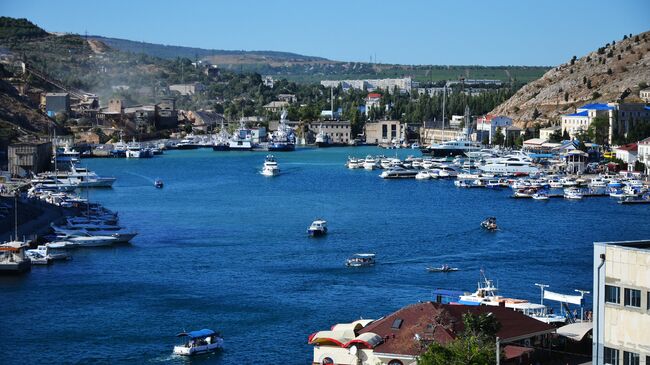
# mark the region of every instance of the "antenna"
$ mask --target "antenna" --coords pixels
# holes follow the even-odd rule
[[[536,283],[533,285],[540,287],[541,293],[540,304],[543,305],[544,292],[545,288],[549,287],[549,285],[537,283]]]

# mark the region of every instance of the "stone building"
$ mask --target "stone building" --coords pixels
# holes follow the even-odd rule
[[[51,142],[38,142],[36,143],[18,143],[10,145],[8,149],[8,166],[10,174],[14,176],[25,176],[29,173],[39,173],[48,170],[51,164],[52,152],[52,146]]]

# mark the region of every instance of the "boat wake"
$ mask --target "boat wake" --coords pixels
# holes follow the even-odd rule
[[[156,183],[155,182],[155,180],[149,177],[139,174],[127,171],[126,173],[128,174],[142,178],[146,180],[152,184]]]

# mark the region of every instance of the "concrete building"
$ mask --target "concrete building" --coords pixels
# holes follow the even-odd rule
[[[540,132],[539,139],[540,139],[544,141],[549,141],[551,136],[552,135],[559,131],[560,135],[562,132],[562,127],[560,126],[550,126],[552,127],[541,128],[539,134]]]
[[[377,93],[369,93],[365,99],[365,107],[366,113],[370,113],[368,112],[373,109],[373,108],[378,109],[380,108],[381,98],[381,94]]]
[[[50,117],[55,117],[57,113],[70,113],[70,98],[68,93],[45,93],[45,113]]]
[[[195,83],[179,84],[177,84],[169,85],[169,90],[171,91],[175,91],[181,94],[182,95],[193,95],[197,93],[202,92],[204,89],[204,85],[200,83],[196,82]]]
[[[176,128],[178,124],[178,113],[175,107],[175,99],[171,98],[165,98],[160,101],[156,106],[156,129],[167,129]]]
[[[617,365],[650,365],[650,241],[625,241],[621,242],[594,242],[593,265],[593,277],[594,319],[592,363],[596,365],[608,364]]]
[[[456,127],[452,127],[445,125],[443,129],[442,123],[433,121],[434,122],[424,122],[420,130],[420,140],[423,146],[428,146],[432,144],[466,137],[466,130]],[[461,115],[461,120],[463,119]]]
[[[563,134],[566,130],[571,138],[575,138],[579,134],[587,131],[593,120],[598,117],[606,118],[609,122],[609,142],[611,145],[614,130],[615,122],[616,107],[608,104],[595,103],[585,105],[577,109],[575,113],[564,115],[561,116],[561,125]]]
[[[452,117],[449,121],[449,125],[446,127],[457,128],[461,128],[461,124],[464,122],[465,118],[463,115],[452,115]]]
[[[297,102],[297,98],[295,94],[279,94],[278,93],[277,98],[280,101],[284,101],[289,103],[293,103]]]
[[[8,147],[8,165],[9,173],[14,176],[25,176],[29,173],[39,173],[48,170],[51,164],[52,152],[52,146],[51,142],[41,142],[39,143],[19,143],[13,144]]]
[[[650,176],[650,137],[638,142],[638,148],[637,152],[638,160],[645,165],[645,174]]]
[[[628,169],[633,169],[634,165],[638,158],[638,147],[637,143],[632,143],[620,146],[614,148],[614,153],[615,151],[616,158],[620,159],[628,165]]]
[[[513,310],[503,307],[451,305],[429,302],[423,302],[407,306],[379,320],[359,320],[349,323],[342,323],[332,326],[330,330],[316,332],[309,336],[308,341],[313,347],[313,365],[336,364],[409,365],[415,365],[419,355],[426,351],[429,345],[434,342],[445,345],[456,339],[463,329],[463,315],[467,313],[475,315],[493,315],[501,325],[497,333],[505,355],[502,359],[504,363],[519,363],[526,360],[530,362],[534,352],[531,346],[542,347],[544,338],[555,331],[554,327]]]
[[[650,123],[650,106],[640,103],[612,103],[611,105],[615,106],[617,110],[616,126],[613,130],[620,135],[626,135],[639,123]]]
[[[274,113],[279,112],[288,108],[290,104],[286,101],[273,101],[263,106],[264,109],[269,112]]]
[[[353,138],[351,135],[351,125],[350,121],[328,120],[327,121],[317,122],[313,122],[309,124],[309,129],[312,134],[317,134],[321,129],[326,135],[330,137],[332,143],[348,144]]]
[[[488,143],[492,144],[498,128],[501,128],[501,133],[506,137],[506,128],[512,126],[512,119],[508,117],[504,116],[497,116],[488,114],[477,119],[477,124],[476,128],[477,136],[477,140],[482,141],[487,133],[488,139]]]
[[[405,137],[405,126],[400,121],[394,120],[387,120],[385,121],[369,122],[365,124],[364,133],[367,144],[388,145],[394,143],[400,143],[404,141]]]
[[[120,114],[124,112],[125,105],[125,101],[122,99],[109,99],[109,102],[107,111],[110,113],[118,113]]]
[[[346,91],[350,89],[365,90],[371,91],[381,89],[393,93],[396,87],[401,92],[411,93],[412,88],[417,88],[419,84],[408,77],[405,78],[395,79],[375,79],[353,80],[325,80],[321,81],[321,85],[328,88],[342,86],[343,90]]]
[[[647,103],[650,103],[650,88],[645,88],[647,89],[640,90],[639,97]]]

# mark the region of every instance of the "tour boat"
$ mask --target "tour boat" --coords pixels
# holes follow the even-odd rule
[[[489,217],[482,222],[481,223],[481,227],[489,231],[493,231],[497,230],[498,226],[497,228],[496,218],[494,217]]]
[[[375,265],[375,254],[371,253],[359,253],[354,255],[346,260],[346,266],[351,267],[360,267],[371,266]]]
[[[273,155],[267,155],[262,169],[261,172],[262,175],[271,177],[274,176],[279,175],[280,171],[278,164]]]
[[[415,178],[418,173],[416,170],[410,170],[400,167],[392,167],[387,170],[383,171],[379,176],[383,179],[398,179],[411,178]]]
[[[31,262],[29,258],[26,254],[27,243],[22,241],[11,241],[0,245],[0,273],[20,273],[28,271],[31,269]]]
[[[327,223],[325,220],[319,219],[314,221],[313,221],[307,231],[309,235],[313,237],[322,236],[326,234],[328,230],[327,227]]]
[[[222,348],[224,341],[220,334],[210,329],[204,329],[200,330],[180,333],[176,336],[183,338],[184,342],[182,345],[174,346],[173,351],[174,355],[189,356],[206,353],[214,352]]]

